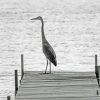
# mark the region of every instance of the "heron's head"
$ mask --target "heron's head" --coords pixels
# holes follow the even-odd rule
[[[43,17],[39,16],[35,18],[30,19],[33,20],[42,20],[42,18]]]

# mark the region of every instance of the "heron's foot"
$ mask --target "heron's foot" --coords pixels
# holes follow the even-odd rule
[[[50,72],[45,72],[42,74],[53,74]]]
[[[44,74],[47,74],[46,70]]]
[[[43,74],[47,74],[46,70]]]

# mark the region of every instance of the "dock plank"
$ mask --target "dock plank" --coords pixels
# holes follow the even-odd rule
[[[96,91],[98,88],[97,81],[95,77],[95,73],[91,72],[53,72],[53,74],[42,74],[42,72],[36,71],[26,71],[24,75],[23,80],[22,79],[21,84],[18,90],[18,92],[16,96],[15,100],[67,100],[65,99],[70,100],[100,100],[100,96],[98,95],[96,95]]]

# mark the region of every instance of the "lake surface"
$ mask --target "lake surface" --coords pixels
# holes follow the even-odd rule
[[[0,100],[6,100],[6,96],[10,94],[13,98],[14,96],[14,69],[18,69],[20,76],[20,55],[24,53],[24,58],[25,70],[44,71],[45,69],[46,63],[46,59],[43,53],[42,52],[41,29],[41,25],[40,21],[31,21],[30,19],[38,16],[42,16],[44,20],[44,28],[45,34],[47,39],[54,49],[56,53],[57,57],[58,66],[56,67],[55,68],[52,64],[52,70],[57,71],[94,71],[94,55],[96,54],[100,55],[100,0],[48,0],[0,0]],[[100,61],[98,62],[100,65]],[[100,56],[99,57],[100,60]]]

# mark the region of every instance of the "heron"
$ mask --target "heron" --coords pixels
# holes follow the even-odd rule
[[[43,52],[46,57],[47,62],[45,72],[44,74],[48,73],[47,72],[48,62],[50,67],[49,73],[51,73],[51,63],[53,63],[56,67],[57,65],[57,63],[56,54],[52,47],[47,40],[44,33],[44,22],[42,17],[40,16],[39,16],[35,18],[30,19],[33,20],[40,20],[42,24],[41,28],[42,38],[42,48]]]

